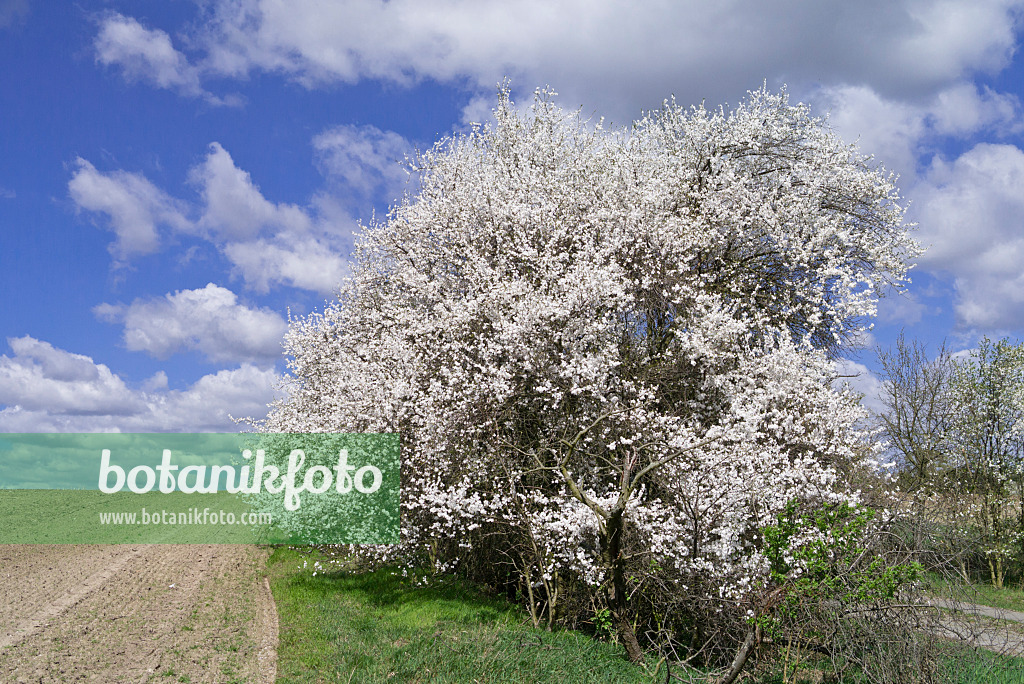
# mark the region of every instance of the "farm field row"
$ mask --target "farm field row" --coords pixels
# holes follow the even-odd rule
[[[0,583],[4,588],[0,604],[0,682],[190,682],[262,684],[275,679],[276,614],[264,575],[267,552],[253,545],[0,545]]]

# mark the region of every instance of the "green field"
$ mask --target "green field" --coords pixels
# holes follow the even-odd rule
[[[238,524],[250,507],[238,496],[224,492],[212,494],[159,493],[155,492],[140,494],[125,492],[106,494],[99,491],[56,489],[25,489],[21,490],[0,490],[0,544],[123,544],[156,543],[270,543],[288,540],[287,536],[269,527],[225,523],[233,518]],[[134,515],[134,523],[122,518],[118,525],[112,515]]]

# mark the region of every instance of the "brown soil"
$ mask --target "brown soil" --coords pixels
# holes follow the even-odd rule
[[[0,545],[0,682],[111,682],[272,683],[276,673],[277,618],[264,571],[266,551],[250,546],[214,545],[84,545],[76,546]]]

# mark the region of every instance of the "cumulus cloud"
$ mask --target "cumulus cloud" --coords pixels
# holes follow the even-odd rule
[[[383,131],[371,125],[361,126],[342,125],[332,128],[314,137],[313,144],[320,169],[334,185],[336,189],[352,202],[369,203],[379,194],[390,201],[400,197],[410,181],[410,174],[405,160],[413,154],[412,144],[402,136],[391,131]]]
[[[912,326],[920,321],[927,308],[915,294],[907,292],[879,299],[878,310],[878,317],[882,322],[898,324],[902,326]]]
[[[900,185],[910,204],[908,219],[919,224],[918,239],[928,250],[918,261],[920,268],[944,278],[951,277],[955,292],[954,307],[959,331],[1006,331],[1024,326],[1024,202],[1020,191],[1024,177],[1024,152],[1012,144],[986,142],[974,144],[958,157],[947,158],[942,152],[951,140],[974,141],[987,137],[999,140],[1021,132],[1024,120],[1018,97],[959,82],[943,89],[927,99],[909,102],[886,98],[867,86],[838,86],[818,89],[814,100],[821,109],[831,110],[830,123],[843,137],[852,140],[859,137],[862,151],[877,153],[878,161],[901,174]],[[916,299],[883,300],[879,313],[883,321],[911,324],[920,320],[926,308]]]
[[[881,400],[883,386],[881,380],[869,369],[863,364],[847,359],[839,359],[835,361],[836,372],[840,377],[835,381],[837,386],[848,384],[851,389],[863,395],[862,405],[876,415],[884,411],[884,406]]]
[[[249,308],[238,302],[236,293],[211,283],[204,288],[178,291],[160,298],[136,299],[129,305],[100,304],[93,311],[103,319],[124,324],[123,342],[130,351],[144,351],[157,358],[164,358],[183,350],[197,350],[213,362],[247,362],[263,368],[272,367],[282,354],[281,342],[288,325],[279,314],[264,308]]]
[[[349,272],[347,262],[325,241],[319,238],[311,237],[288,239],[287,235],[279,235],[272,239],[225,245],[224,252],[242,276],[247,286],[259,292],[267,292],[273,284],[284,284],[303,289],[326,293],[335,291]]]
[[[189,231],[192,223],[185,216],[185,205],[162,191],[140,174],[118,171],[105,174],[99,171],[88,161],[78,158],[75,163],[76,169],[68,185],[69,194],[79,209],[106,214],[111,228],[117,237],[110,249],[116,258],[123,259],[133,256],[154,253],[161,247],[160,231],[162,227],[177,231]]]
[[[48,343],[26,336],[19,338],[9,338],[8,343],[15,356],[0,355],[0,404],[16,404],[27,410],[50,410],[67,415],[100,415],[129,416],[137,411],[131,392],[122,380],[102,364],[95,364],[90,357],[70,353],[53,347]]]
[[[250,363],[204,376],[184,390],[168,390],[166,376],[161,372],[138,388],[131,388],[105,365],[96,363],[89,357],[59,349],[46,342],[27,337],[7,339],[13,355],[0,355],[0,432],[81,432],[104,431],[142,432],[174,432],[233,431],[239,429],[229,416],[259,418],[266,414],[267,404],[274,399],[279,377],[272,369],[261,370]]]
[[[187,58],[173,47],[170,36],[162,30],[147,29],[133,18],[115,14],[102,21],[95,43],[97,61],[105,65],[119,65],[127,79],[148,80],[158,87],[178,90],[190,96],[202,92],[197,71],[189,64]]]
[[[214,142],[205,161],[191,171],[190,180],[200,188],[204,209],[199,224],[219,246],[247,287],[266,293],[273,284],[285,284],[328,294],[336,289],[347,272],[347,263],[344,257],[351,245],[351,226],[347,232],[332,221],[318,221],[308,209],[289,204],[276,204],[266,199],[247,173],[237,167],[228,152]]]
[[[737,102],[748,88],[789,82],[792,93],[809,97],[820,111],[832,111],[832,124],[847,140],[861,139],[861,149],[902,175],[904,191],[917,180],[919,159],[930,157],[945,138],[1021,130],[1021,108],[1017,98],[968,83],[976,73],[995,73],[1009,64],[1015,49],[1017,23],[1024,5],[1021,0],[872,0],[854,3],[830,0],[812,4],[745,0],[724,4],[692,1],[638,6],[606,0],[553,3],[537,0],[514,4],[492,0],[359,0],[325,6],[315,0],[216,0],[204,6],[204,21],[186,39],[202,58],[192,72],[175,56],[167,34],[147,39],[163,57],[145,62],[170,65],[164,71],[243,78],[259,71],[279,73],[313,87],[323,83],[353,83],[368,79],[408,84],[428,79],[465,89],[464,122],[487,119],[495,84],[510,75],[522,101],[533,87],[550,83],[561,91],[561,101],[625,124],[672,93],[684,102]],[[405,180],[397,163],[408,148],[398,136],[369,127],[342,127],[325,131],[313,141],[319,163],[343,199],[366,203],[368,186],[382,184],[390,200]],[[221,210],[212,202],[207,220],[234,234],[232,242],[262,223],[283,221],[282,208],[262,203],[248,177],[232,179],[227,155],[212,154],[202,172],[236,189],[213,194],[225,200]],[[107,20],[125,32],[131,20],[117,15]]]
[[[956,292],[955,309],[959,323],[962,327],[985,329],[1010,329],[1024,327],[1024,195],[1020,192],[1024,184],[1024,151],[1010,144],[980,143],[953,161],[935,157],[915,192],[917,199],[914,216],[921,226],[921,242],[930,248],[920,260],[923,267],[953,274]]]
[[[956,83],[923,100],[910,102],[884,97],[870,87],[845,85],[822,87],[815,91],[812,100],[818,110],[829,114],[829,125],[848,142],[857,141],[862,153],[871,154],[888,168],[899,173],[905,187],[912,185],[918,174],[918,160],[922,154],[929,155],[943,139],[989,133],[1001,135],[1021,130],[1021,104],[1016,96],[997,92],[966,83]]]
[[[929,115],[934,130],[941,135],[959,136],[975,134],[984,131],[1002,134],[1021,131],[1021,103],[1015,94],[998,93],[987,87],[979,88],[973,84],[961,83],[939,92]]]
[[[231,418],[250,418],[259,419],[266,416],[268,404],[278,396],[276,390],[281,378],[272,369],[260,369],[250,364],[242,364],[238,368],[222,370],[202,377],[186,389],[147,394],[149,412],[147,418],[150,423],[159,426],[158,431],[232,431],[240,428]]]
[[[998,70],[1007,64],[1015,46],[1016,0],[873,0],[853,3],[842,0],[825,0],[814,4],[749,0],[726,3],[688,2],[641,4],[596,0],[553,3],[537,0],[511,4],[497,0],[362,0],[326,5],[315,0],[218,0],[208,5],[201,30],[190,38],[205,51],[203,67],[207,73],[239,78],[257,70],[283,73],[308,85],[375,79],[405,84],[427,79],[489,90],[507,74],[525,89],[550,82],[572,101],[614,117],[634,117],[639,109],[658,105],[670,89],[684,101],[731,101],[766,78],[799,82],[868,84],[880,93],[905,97],[933,93],[973,72]]]
[[[273,231],[285,230],[289,231],[308,232],[312,226],[312,220],[305,210],[297,206],[288,204],[275,204],[267,200],[252,180],[250,174],[237,167],[229,153],[217,142],[211,145],[205,161],[190,171],[190,181],[200,189],[204,206],[199,226],[207,230],[217,239],[226,240],[252,239],[268,230]]]
[[[896,38],[889,54],[894,68],[910,68],[910,75],[892,75],[898,81],[908,77],[925,83],[938,82],[960,77],[973,70],[995,72],[1008,64],[1016,45],[1014,30],[1020,3],[1009,0],[944,0],[936,2],[923,2],[919,0],[900,4],[911,23],[908,32]],[[875,21],[881,23],[890,18],[879,12],[881,5],[876,5],[866,10],[880,14]],[[866,42],[872,39],[866,35],[861,39]]]
[[[1018,0],[826,0],[813,4],[748,0],[727,3],[685,2],[641,6],[604,0],[553,3],[535,0],[513,5],[495,0],[359,0],[325,5],[315,0],[215,0],[202,6],[202,20],[183,34],[192,62],[175,48],[169,35],[121,15],[107,17],[97,38],[97,54],[136,78],[193,95],[205,77],[245,78],[255,72],[275,72],[312,87],[325,83],[354,83],[368,79],[403,84],[429,80],[461,87],[466,95],[465,120],[479,120],[492,100],[481,96],[508,74],[520,91],[550,82],[562,92],[560,101],[625,123],[673,92],[682,102],[736,102],[747,88],[789,81],[792,93],[808,96],[818,111],[830,111],[833,128],[902,176],[901,187],[918,207],[932,201],[935,187],[954,187],[967,194],[968,173],[957,166],[960,181],[945,180],[929,161],[953,138],[972,143],[982,134],[998,137],[1021,131],[1021,105],[1016,97],[968,82],[977,73],[996,73],[1011,62],[1024,1]],[[339,256],[351,245],[340,224],[317,213],[332,202],[317,196],[310,208],[272,202],[217,143],[191,177],[203,196],[197,224],[229,260],[247,287],[262,291],[280,283],[329,293],[346,268]],[[397,189],[405,179],[398,163],[408,147],[398,135],[369,127],[343,126],[322,132],[313,142],[318,164],[341,203],[364,202],[377,190]],[[980,270],[960,266],[949,270],[957,276],[961,321],[1004,321],[1017,315],[1001,303],[979,308]],[[934,229],[924,225],[937,210],[913,210],[928,237],[948,236],[948,216]],[[956,236],[932,253],[959,249]],[[934,255],[921,263],[934,270],[943,260]],[[141,245],[146,245],[143,221],[137,235]],[[1002,282],[1003,291],[1018,284],[1012,279]],[[978,188],[976,194],[992,194],[994,189]]]
[[[189,180],[199,193],[199,200],[191,203],[170,196],[141,175],[120,171],[103,174],[87,161],[78,158],[68,192],[78,208],[105,215],[117,238],[109,249],[119,259],[153,253],[162,248],[162,232],[196,234],[210,240],[231,262],[234,273],[250,288],[264,293],[276,283],[331,294],[348,272],[346,256],[351,247],[354,222],[338,205],[337,199],[320,194],[309,207],[269,201],[247,172],[237,167],[229,153],[219,143],[212,143],[205,159],[190,171]],[[334,132],[319,140],[317,151],[329,174],[337,173],[358,179],[360,194],[388,185],[394,178],[384,161],[400,144],[400,137],[373,129],[358,129],[370,137],[361,144],[358,131]],[[351,165],[341,162],[346,155]]]
[[[202,88],[199,70],[189,62],[188,58],[174,47],[170,37],[166,32],[158,29],[148,29],[135,19],[115,13],[106,17],[102,22],[94,43],[97,63],[119,67],[125,79],[131,82],[145,81],[159,88],[173,90],[185,96],[201,97],[212,104],[238,104],[237,100],[218,98]]]

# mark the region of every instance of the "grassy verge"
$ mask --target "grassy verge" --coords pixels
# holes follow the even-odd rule
[[[1017,588],[1006,587],[998,589],[987,583],[979,583],[967,585],[960,582],[951,582],[935,573],[928,573],[925,579],[926,583],[926,591],[940,597],[947,598],[955,598],[961,601],[979,604],[1004,609],[1024,612],[1024,592]]]
[[[270,560],[270,577],[279,615],[278,682],[292,684],[330,682],[401,682],[521,684],[549,681],[572,683],[637,683],[664,680],[664,669],[659,679],[624,660],[620,646],[596,641],[587,635],[569,631],[548,632],[532,628],[521,611],[506,602],[487,597],[459,582],[432,580],[426,587],[386,570],[363,574],[339,572],[313,574],[312,566],[302,567],[309,556],[287,548],[276,548]]]
[[[950,684],[1020,684],[1024,679],[1024,659],[1001,656],[981,649],[958,649],[955,653],[951,653],[939,670],[944,681]]]
[[[278,684],[309,684],[327,682],[374,682],[460,684],[523,684],[544,681],[572,683],[644,683],[665,681],[665,670],[659,676],[625,662],[620,646],[593,640],[589,635],[570,631],[549,632],[533,629],[520,609],[452,579],[405,577],[387,569],[361,575],[344,571],[314,572],[315,555],[280,546],[270,558],[269,573],[279,615]],[[1024,661],[952,644],[935,665],[937,678],[950,684],[1020,684],[1024,679]],[[748,674],[747,684],[783,684],[781,664],[769,657]],[[817,684],[824,674],[811,656],[796,674],[791,669],[784,683]],[[853,674],[845,683],[858,684],[867,680]]]

